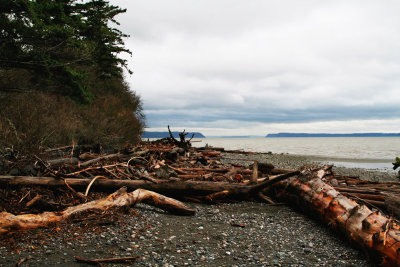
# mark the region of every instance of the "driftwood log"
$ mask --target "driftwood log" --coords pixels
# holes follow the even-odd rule
[[[0,212],[0,235],[10,232],[29,229],[33,228],[44,227],[50,224],[63,221],[72,216],[90,210],[106,210],[115,207],[131,206],[140,202],[149,204],[178,215],[193,215],[196,210],[191,209],[181,202],[177,200],[170,198],[148,190],[138,189],[132,192],[128,193],[125,187],[104,198],[79,205],[70,207],[61,212],[46,212],[38,214],[30,214],[16,215],[6,212]]]
[[[373,252],[382,259],[383,265],[392,266],[400,266],[400,226],[392,218],[386,217],[378,212],[370,210],[366,205],[361,205],[343,195],[322,180],[326,170],[318,169],[317,170],[303,171],[301,175],[282,181],[274,186],[275,196],[280,199],[316,215],[332,227],[343,232],[352,240],[366,249]]]
[[[246,184],[222,182],[194,181],[156,180],[151,181],[141,180],[123,180],[97,179],[90,188],[105,191],[114,190],[122,187],[126,187],[130,190],[134,190],[139,188],[153,191],[171,196],[203,196],[226,190],[229,191],[229,195],[236,198],[247,198],[255,195],[260,191],[273,184],[300,173],[296,171],[289,173],[283,174],[257,184],[246,185]],[[36,177],[16,176],[0,176],[0,185],[34,185],[54,187],[64,187],[66,183],[72,188],[83,189],[87,187],[93,179],[73,178]]]

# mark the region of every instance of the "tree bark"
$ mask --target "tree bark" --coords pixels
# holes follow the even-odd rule
[[[400,226],[391,219],[384,216],[378,212],[371,211],[367,206],[358,204],[340,193],[331,186],[325,183],[321,180],[322,176],[316,170],[310,173],[304,173],[298,177],[294,177],[281,182],[275,185],[273,189],[276,193],[276,197],[300,208],[317,215],[328,224],[334,228],[340,230],[346,234],[346,236],[363,247],[368,249],[381,257],[384,265],[395,266],[400,266]]]
[[[114,193],[104,198],[79,205],[70,207],[61,212],[46,212],[39,214],[31,214],[15,215],[5,212],[0,212],[0,234],[4,234],[9,232],[34,228],[44,227],[52,223],[60,222],[74,215],[93,209],[102,210],[106,210],[113,207],[133,206],[137,203],[141,202],[149,204],[178,215],[193,215],[196,211],[189,208],[181,202],[171,198],[166,197],[157,193],[151,191],[140,189],[127,193],[126,188],[124,187]]]

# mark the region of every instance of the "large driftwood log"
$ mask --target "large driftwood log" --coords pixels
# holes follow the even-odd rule
[[[384,216],[378,212],[371,211],[367,206],[358,204],[340,193],[331,186],[325,183],[321,179],[324,174],[324,170],[314,170],[310,172],[305,172],[298,177],[294,177],[281,182],[274,186],[277,198],[291,203],[316,214],[331,226],[345,233],[353,241],[375,253],[383,259],[383,264],[390,266],[400,266],[400,226],[390,218]]]
[[[193,215],[195,210],[188,208],[186,205],[179,201],[148,190],[138,189],[132,192],[128,193],[125,186],[114,193],[104,198],[79,205],[70,207],[61,212],[46,212],[39,214],[30,214],[16,215],[6,212],[0,212],[0,234],[4,234],[9,232],[34,228],[44,227],[52,223],[56,223],[64,220],[74,215],[90,210],[106,210],[113,207],[131,206],[140,202],[149,204],[178,215]]]
[[[173,196],[186,196],[207,195],[221,191],[228,190],[230,196],[237,198],[247,198],[256,195],[257,192],[277,182],[298,174],[300,172],[294,172],[276,176],[275,178],[253,185],[240,184],[236,183],[219,182],[197,181],[185,181],[163,180],[148,181],[140,180],[123,180],[97,179],[93,184],[91,188],[94,189],[108,191],[113,190],[125,186],[130,190],[134,190],[140,188],[157,192]],[[36,177],[14,176],[0,176],[0,185],[35,185],[55,187],[65,187],[65,182],[72,188],[84,189],[91,183],[92,179],[70,178],[63,179],[50,177]]]

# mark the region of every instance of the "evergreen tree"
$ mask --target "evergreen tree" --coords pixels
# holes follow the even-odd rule
[[[117,29],[110,27],[110,23],[116,23],[115,16],[126,11],[115,6],[111,6],[107,1],[99,0],[93,0],[86,3],[78,3],[74,0],[0,0],[0,37],[1,41],[0,52],[0,69],[22,69],[29,70],[33,75],[32,84],[38,88],[57,92],[83,102],[89,102],[93,97],[86,79],[87,73],[94,65],[101,73],[101,77],[122,76],[122,67],[126,67],[126,61],[118,57],[118,53],[125,52],[131,53],[124,47],[123,38],[128,36]]]
[[[123,52],[131,53],[124,46],[123,38],[128,37],[117,29],[115,16],[126,11],[101,0],[0,0],[0,148],[12,146],[18,149],[29,151],[47,146],[67,145],[80,140],[99,143],[105,146],[116,147],[130,142],[134,143],[139,140],[144,124],[140,97],[130,90],[122,78],[123,68],[127,68],[126,61],[118,57]]]
[[[92,55],[92,59],[97,65],[100,72],[101,76],[114,76],[121,77],[123,66],[131,73],[127,66],[127,61],[120,58],[117,55],[123,52],[131,54],[129,50],[125,48],[123,38],[129,37],[110,25],[113,24],[119,25],[115,18],[118,14],[126,12],[126,9],[121,9],[117,6],[109,5],[108,1],[100,0],[95,0],[76,6],[81,8],[81,13],[84,17],[84,25],[82,29],[81,35],[85,37],[89,46],[91,47]]]

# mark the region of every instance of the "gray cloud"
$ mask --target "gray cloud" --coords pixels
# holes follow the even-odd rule
[[[353,1],[266,1],[262,0],[246,1],[242,0],[196,1],[192,0],[178,1],[112,1],[128,10],[127,14],[120,16],[121,29],[132,36],[126,43],[135,55],[128,60],[135,74],[128,78],[132,88],[143,97],[148,127],[160,127],[170,124],[185,127],[217,127],[221,129],[230,127],[227,122],[259,122],[264,124],[281,122],[288,123],[327,121],[342,121],[399,118],[400,88],[400,20],[398,13],[400,2],[363,0]]]

